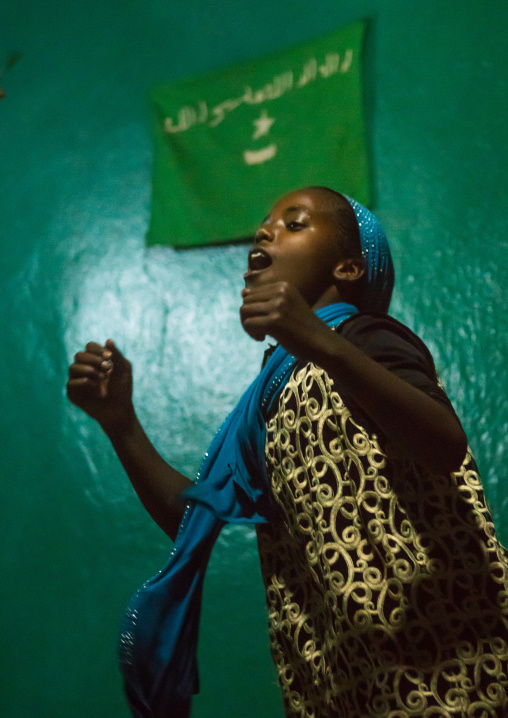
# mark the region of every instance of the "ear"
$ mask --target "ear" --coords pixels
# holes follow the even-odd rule
[[[333,274],[335,281],[356,281],[365,274],[366,269],[364,260],[360,258],[348,258],[340,261],[335,268]]]

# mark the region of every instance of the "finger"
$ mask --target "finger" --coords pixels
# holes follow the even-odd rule
[[[86,377],[95,382],[100,381],[105,378],[106,374],[103,372],[99,371],[94,367],[89,364],[84,364],[74,363],[69,368],[69,376],[71,379],[76,378]]]
[[[88,342],[85,348],[85,352],[92,353],[97,355],[101,355],[105,352],[105,347],[101,345],[96,342]]]
[[[243,289],[241,293],[244,303],[248,303],[258,301],[265,301],[288,292],[288,285],[284,282],[278,282],[255,288],[249,288]]]
[[[79,352],[75,354],[74,363],[77,364],[90,365],[98,370],[107,371],[112,367],[111,360],[104,358],[104,354],[98,354],[86,351],[87,352]]]
[[[257,316],[252,318],[246,318],[242,323],[243,328],[249,336],[257,341],[264,341],[268,332],[267,331],[265,325],[267,323]]]
[[[247,304],[243,304],[240,308],[240,313],[242,320],[245,318],[257,316],[266,316],[272,313],[276,308],[273,301],[260,301],[255,303]]]

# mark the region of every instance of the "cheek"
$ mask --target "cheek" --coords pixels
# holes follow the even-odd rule
[[[333,276],[329,266],[326,262],[322,262],[322,256],[310,255],[301,259],[297,267],[294,268],[292,279],[292,283],[299,289],[302,294],[311,304],[327,289],[333,284]]]
[[[311,277],[322,280],[332,280],[334,265],[329,253],[324,250],[320,250],[317,248],[313,248],[313,251],[308,253],[306,257],[302,259],[302,264],[309,277]]]

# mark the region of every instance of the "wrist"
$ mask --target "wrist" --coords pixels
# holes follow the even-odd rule
[[[111,417],[107,417],[97,421],[105,433],[112,441],[117,438],[129,434],[135,427],[138,422],[138,420],[133,406],[132,405]]]
[[[312,333],[308,354],[308,359],[328,372],[333,374],[339,367],[343,358],[344,346],[344,339],[332,328],[322,323],[321,331]]]

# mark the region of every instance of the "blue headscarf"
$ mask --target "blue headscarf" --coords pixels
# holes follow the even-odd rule
[[[215,437],[206,454],[196,482],[184,493],[189,502],[180,525],[173,550],[166,567],[140,587],[129,603],[121,629],[119,652],[126,693],[134,718],[167,718],[176,711],[183,715],[190,706],[191,696],[199,690],[196,654],[202,590],[208,558],[218,535],[226,522],[261,523],[270,520],[274,511],[265,462],[266,421],[271,407],[291,375],[297,360],[279,345],[258,376],[244,394]],[[339,303],[320,308],[315,314],[330,326],[337,326],[358,311],[351,304]],[[366,231],[365,215],[353,207],[360,215],[359,226],[371,243],[363,256],[369,266],[376,254],[372,249],[373,235]],[[368,283],[373,281],[387,306],[387,289],[380,288],[377,277],[383,266],[376,258],[373,270],[368,272]]]
[[[380,223],[372,212],[355,200],[345,196],[354,211],[359,228],[362,256],[366,264],[367,280],[364,286],[362,309],[368,311],[387,312],[390,303],[394,282],[394,269],[391,254],[385,233]]]

